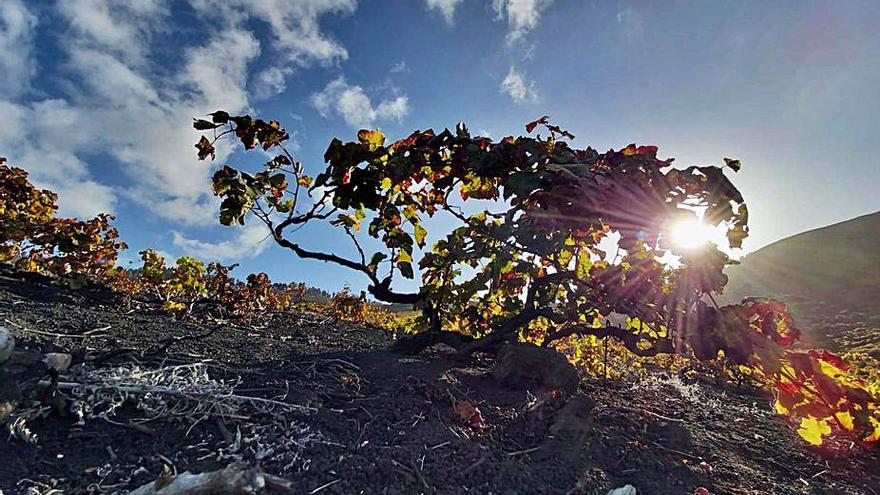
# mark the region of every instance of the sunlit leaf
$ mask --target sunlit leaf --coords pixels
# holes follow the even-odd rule
[[[835,413],[835,417],[841,426],[845,429],[850,431],[854,429],[854,421],[852,416],[849,411],[840,411]]]
[[[427,234],[427,230],[422,227],[421,224],[416,224],[414,227],[414,235],[416,242],[420,247],[424,247],[425,243],[425,239]]]
[[[363,129],[359,131],[357,136],[360,143],[369,151],[374,151],[381,146],[384,145],[385,137],[379,130],[371,130]]]
[[[746,227],[741,226],[737,225],[727,231],[727,236],[730,248],[741,248],[743,240],[748,236],[748,231]]]
[[[829,435],[831,432],[831,428],[827,421],[823,419],[819,419],[811,417],[802,418],[800,426],[797,431],[802,438],[811,444],[817,446],[823,443],[823,437]]]

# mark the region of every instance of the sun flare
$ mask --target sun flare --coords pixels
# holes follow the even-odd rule
[[[702,246],[710,242],[716,242],[716,232],[711,226],[696,220],[683,220],[673,225],[670,230],[671,240],[674,245],[684,249],[694,249]]]

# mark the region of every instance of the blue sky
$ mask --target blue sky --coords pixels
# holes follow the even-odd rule
[[[359,127],[379,127],[392,139],[418,128],[443,128],[464,120],[472,130],[495,137],[523,133],[523,123],[545,114],[578,136],[578,147],[619,148],[631,142],[660,145],[660,156],[675,156],[679,165],[719,163],[724,155],[741,159],[745,167],[734,178],[750,206],[752,235],[745,243],[746,252],[797,232],[879,210],[880,165],[875,147],[880,134],[880,37],[875,33],[880,4],[875,1],[756,1],[592,2],[565,0],[235,0],[71,0],[47,1],[0,0],[0,155],[30,171],[35,182],[61,193],[62,214],[84,216],[111,210],[134,258],[139,250],[152,246],[173,257],[184,254],[242,264],[237,275],[266,270],[276,280],[295,280],[331,290],[364,282],[344,269],[300,260],[267,242],[257,224],[235,230],[220,226],[208,182],[214,166],[259,159],[224,147],[214,165],[196,162],[191,118],[220,108],[278,119],[290,130],[296,155],[312,173],[322,169],[322,153],[333,136],[351,140]],[[327,227],[309,227],[296,234],[304,246],[350,252],[346,239]]]

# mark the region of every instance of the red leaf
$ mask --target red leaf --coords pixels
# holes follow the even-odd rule
[[[798,391],[800,384],[789,382],[784,382],[777,380],[774,385],[780,392],[788,394],[794,394]]]
[[[468,401],[456,402],[454,406],[454,415],[461,421],[468,424],[472,427],[478,429],[486,428],[485,422],[479,410]]]
[[[840,357],[825,350],[819,350],[815,351],[812,351],[817,358],[828,363],[841,370],[845,370],[849,368],[849,365]]]
[[[549,116],[545,115],[538,119],[527,124],[525,128],[526,128],[527,133],[532,133],[537,126],[541,124],[547,124],[549,121]]]

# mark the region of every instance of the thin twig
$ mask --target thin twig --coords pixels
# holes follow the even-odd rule
[[[5,322],[23,331],[39,335],[61,338],[71,338],[75,339],[79,338],[82,339],[90,337],[97,337],[101,335],[98,335],[91,334],[92,331],[82,334],[66,334],[51,332],[36,330],[25,327],[8,319],[4,319]]]
[[[309,495],[313,495],[341,481],[341,478],[332,481],[320,486],[309,492]]]
[[[541,446],[535,447],[518,451],[507,453],[504,454],[511,457],[530,453],[538,450],[542,447],[539,447]]]
[[[674,418],[668,417],[654,412],[646,409],[626,407],[622,405],[621,409],[632,412],[646,414],[657,418],[663,420],[673,422],[684,422],[684,419]]]

